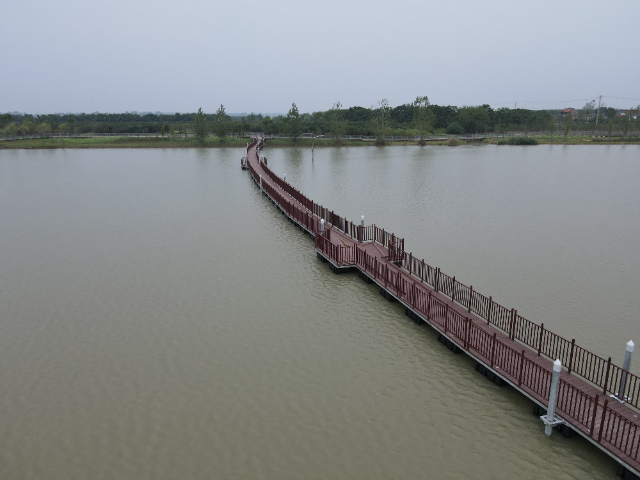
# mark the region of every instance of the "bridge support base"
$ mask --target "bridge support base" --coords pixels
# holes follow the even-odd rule
[[[455,354],[460,353],[461,349],[454,343],[445,336],[439,333],[438,334],[438,338],[437,336],[438,341],[444,345]]]
[[[405,307],[405,315],[407,316],[417,324],[420,325],[426,324],[425,320],[421,317],[413,312],[412,310],[407,307]]]
[[[363,273],[364,272],[359,271],[359,278],[363,280],[364,282],[368,284],[372,284],[373,282],[373,281],[370,277]]]
[[[394,302],[398,300],[387,291],[384,288],[380,287],[380,294],[390,302]]]
[[[503,386],[507,385],[507,382],[503,380],[500,376],[497,375],[491,370],[479,362],[476,361],[475,365],[475,369],[482,375],[498,386]]]
[[[570,438],[577,435],[576,431],[566,424],[562,423],[553,427],[556,431],[560,432],[565,438]],[[533,416],[539,417],[546,416],[548,410],[537,404],[533,404]]]
[[[640,477],[627,469],[627,468],[622,465],[619,465],[616,474],[618,476],[625,480],[640,480]]]
[[[544,415],[546,415],[547,411],[545,408],[537,404],[534,404],[533,409],[533,415],[538,417]]]

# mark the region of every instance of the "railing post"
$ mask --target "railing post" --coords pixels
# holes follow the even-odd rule
[[[544,328],[544,323],[542,323],[541,326],[540,330],[539,339],[538,351],[537,356],[540,357],[541,353],[542,343]]]
[[[415,311],[415,295],[416,289],[415,282],[412,282],[410,289],[410,302],[412,306],[414,309]]]
[[[630,340],[627,344],[622,373],[620,386],[618,394],[618,399],[621,401],[626,401],[624,395],[624,391],[626,386],[627,374],[630,368],[631,361],[632,355],[634,348],[634,342]]]
[[[470,319],[469,317],[465,317],[465,326],[464,345],[465,349],[469,350],[468,349],[468,345],[469,325]]]
[[[603,394],[606,394],[609,377],[611,364],[611,357],[608,358],[606,373],[603,388]]]
[[[359,235],[359,242],[363,242],[364,238],[364,215],[361,216],[361,221]]]
[[[513,334],[515,318],[515,309],[512,309],[511,312],[510,329],[509,334],[509,338],[513,340]]]
[[[575,339],[572,339],[570,352],[568,368],[568,373],[570,374],[572,370],[573,359],[575,343]]]
[[[599,444],[601,441],[606,414],[607,413],[608,399],[605,399],[605,401],[603,405],[603,413],[601,417],[599,432],[597,440]]]
[[[546,416],[543,420],[545,424],[545,433],[547,436],[551,436],[553,427],[557,422],[555,416],[555,412],[557,401],[560,377],[562,364],[558,358],[554,363],[553,367],[548,408]]]
[[[471,306],[472,302],[473,288],[474,287],[470,286],[469,294],[468,311],[470,314],[471,312]]]
[[[454,301],[455,301],[455,286],[456,282],[455,277],[454,275],[452,281],[452,285],[451,300]]]
[[[519,371],[518,382],[518,386],[521,386],[522,382],[522,377],[524,364],[525,358],[525,349],[523,349],[521,354],[521,358]]]
[[[427,320],[430,320],[430,315],[431,305],[432,295],[431,291],[428,292],[427,309]]]
[[[438,266],[436,269],[436,272],[435,287],[435,292],[438,293],[439,289],[439,278],[440,270]]]
[[[410,251],[409,258],[409,273],[411,276],[412,272],[412,261],[413,259],[412,254]]]
[[[488,312],[486,320],[487,320],[487,325],[490,325],[490,321],[492,309],[493,304],[492,297],[491,295],[489,298],[489,303]]]
[[[595,402],[592,415],[591,424],[589,431],[591,438],[594,435],[595,423],[597,411],[599,399],[599,395],[597,394],[595,398]]]
[[[444,328],[445,335],[447,333],[448,321],[448,317],[449,305],[447,302],[445,309]]]
[[[496,341],[496,337],[497,333],[495,332],[494,331],[493,338],[491,356],[491,365],[492,369],[494,365],[495,349]]]

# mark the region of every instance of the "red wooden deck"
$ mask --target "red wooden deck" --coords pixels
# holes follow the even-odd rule
[[[270,170],[266,161],[260,161],[257,148],[263,144],[259,139],[250,145],[243,166],[249,169],[253,179],[284,213],[303,229],[315,236],[316,250],[335,270],[355,268],[405,305],[407,314],[418,321],[427,323],[492,372],[545,408],[548,404],[553,360],[560,359],[564,368],[561,374],[556,412],[571,428],[615,458],[636,475],[640,474],[640,378],[596,355],[528,320],[468,287],[404,251],[404,241],[375,226],[360,227],[309,199]],[[624,372],[627,378],[624,394],[626,404],[611,396],[618,393]],[[326,220],[324,234],[320,233],[320,219]]]

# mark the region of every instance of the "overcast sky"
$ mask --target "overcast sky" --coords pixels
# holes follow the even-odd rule
[[[640,104],[640,0],[481,1],[329,0],[312,2],[301,0],[239,1],[33,0],[29,2],[3,2],[0,15],[1,61],[0,74],[0,112],[23,111],[31,113],[155,111],[172,112],[214,111],[222,103],[228,112],[286,112],[294,101],[302,113],[327,109],[339,100],[345,107],[358,105],[368,107],[386,97],[393,106],[413,101],[417,95],[427,95],[433,104],[462,106],[487,103],[494,107],[549,108],[579,107],[601,94],[607,106],[626,107]]]

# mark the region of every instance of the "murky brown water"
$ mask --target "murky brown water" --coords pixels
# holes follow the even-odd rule
[[[512,389],[495,387],[474,371],[471,360],[444,349],[430,329],[417,326],[354,274],[336,276],[316,260],[312,242],[284,219],[240,170],[238,150],[74,150],[66,151],[1,151],[0,159],[0,479],[369,478],[614,478],[614,461],[582,439],[544,436],[542,423],[531,414],[531,403]],[[488,147],[417,147],[316,149],[313,165],[307,149],[266,149],[269,165],[314,199],[353,219],[361,216],[404,237],[407,249],[520,313],[604,355],[622,357],[627,339],[638,339],[638,318],[640,170],[639,147]]]

